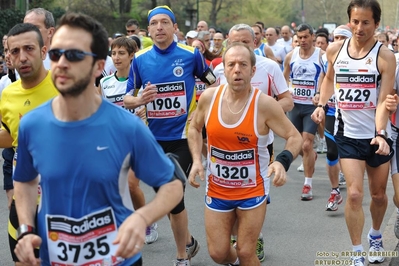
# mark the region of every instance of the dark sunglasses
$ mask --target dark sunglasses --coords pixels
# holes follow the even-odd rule
[[[66,59],[71,62],[75,62],[82,61],[85,57],[86,55],[90,56],[97,57],[97,55],[93,53],[81,51],[82,50],[72,49],[68,50],[60,49],[52,49],[48,52],[50,60],[53,61],[58,62],[61,57],[64,53]]]

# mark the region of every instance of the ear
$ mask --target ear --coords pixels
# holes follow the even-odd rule
[[[253,66],[252,68],[251,79],[255,74],[256,70],[256,66]]]
[[[48,37],[50,40],[50,44],[55,31],[55,28],[54,27],[50,27],[48,30],[47,28],[48,32]]]
[[[100,76],[104,69],[105,64],[105,60],[103,59],[99,60],[96,60],[96,61],[93,67],[93,74],[95,77],[95,78]]]
[[[47,52],[48,50],[47,46],[44,45],[41,49],[41,56],[42,60],[45,60],[47,56]]]

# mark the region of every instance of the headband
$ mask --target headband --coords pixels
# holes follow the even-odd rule
[[[173,12],[168,6],[164,5],[165,6],[160,6],[156,7],[153,9],[148,11],[148,23],[149,23],[152,17],[159,14],[164,14],[169,16],[173,23],[177,23],[176,22],[175,16]]]
[[[333,32],[334,36],[344,36],[348,38],[351,38],[352,37],[352,33],[349,30],[341,28],[336,28]]]

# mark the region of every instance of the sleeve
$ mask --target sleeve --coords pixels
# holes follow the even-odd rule
[[[165,154],[163,150],[160,146],[151,132],[139,118],[136,119],[136,125],[134,134],[135,142],[132,149],[132,153],[130,165],[138,178],[150,186],[155,187],[159,187],[171,181],[173,177],[174,170],[174,166],[170,159]]]
[[[138,89],[142,86],[142,82],[138,69],[137,63],[137,59],[135,56],[134,58],[130,68],[128,80],[126,90],[126,94],[131,95],[133,96],[136,89]]]
[[[195,63],[195,71],[194,75],[197,77],[202,77],[203,75],[208,69],[209,68],[207,64],[206,63],[205,59],[201,53],[200,53],[198,49],[194,49]]]
[[[31,181],[37,177],[38,173],[34,167],[33,163],[33,159],[29,151],[28,152],[28,147],[29,131],[25,129],[24,117],[22,119],[19,127],[18,140],[18,147],[16,152],[16,156],[17,160],[15,171],[13,175],[13,180],[21,182],[27,182]]]
[[[273,65],[273,74],[268,76],[271,76],[271,88],[274,95],[275,96],[279,95],[287,91],[288,89],[286,81],[282,72],[279,66],[275,61],[271,62]]]

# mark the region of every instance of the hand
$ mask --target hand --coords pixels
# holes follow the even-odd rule
[[[324,108],[318,107],[314,110],[314,111],[311,116],[311,118],[314,122],[318,124],[322,122],[325,116],[325,113]]]
[[[374,153],[381,155],[388,155],[390,152],[390,148],[387,142],[384,138],[380,136],[377,136],[371,140],[370,145],[378,145],[378,150]]]
[[[391,112],[395,112],[399,103],[399,96],[397,94],[393,95],[388,94],[385,101],[386,109]]]
[[[9,189],[11,190],[6,190],[6,193],[8,201],[8,209],[10,210],[13,197],[14,191],[14,189]]]
[[[129,258],[140,252],[145,242],[146,227],[147,227],[145,219],[143,214],[133,213],[122,223],[118,230],[117,238],[113,242],[113,244],[120,244],[115,255],[116,257]]]
[[[286,172],[284,167],[280,162],[276,161],[273,162],[273,163],[269,165],[268,170],[268,174],[267,174],[269,178],[274,172],[274,177],[272,183],[274,186],[278,187],[283,186],[286,182],[287,177],[286,176]]]
[[[199,175],[201,181],[204,181],[205,179],[205,175],[204,170],[202,164],[200,160],[193,162],[190,173],[188,178],[190,185],[196,188],[198,188],[200,187],[200,183],[197,183],[195,180],[196,176]]]
[[[146,116],[146,110],[145,106],[141,106],[135,109],[135,113],[139,118],[145,122],[147,117]]]
[[[143,91],[142,96],[141,94],[142,104],[144,105],[148,104],[150,102],[154,101],[157,95],[157,88],[155,85],[151,85],[151,84],[152,83],[148,82]]]
[[[40,265],[40,259],[36,258],[33,251],[35,247],[36,248],[40,247],[42,241],[41,239],[38,235],[32,234],[28,234],[24,236],[18,241],[14,251],[17,256],[19,261],[23,264],[30,265]]]

